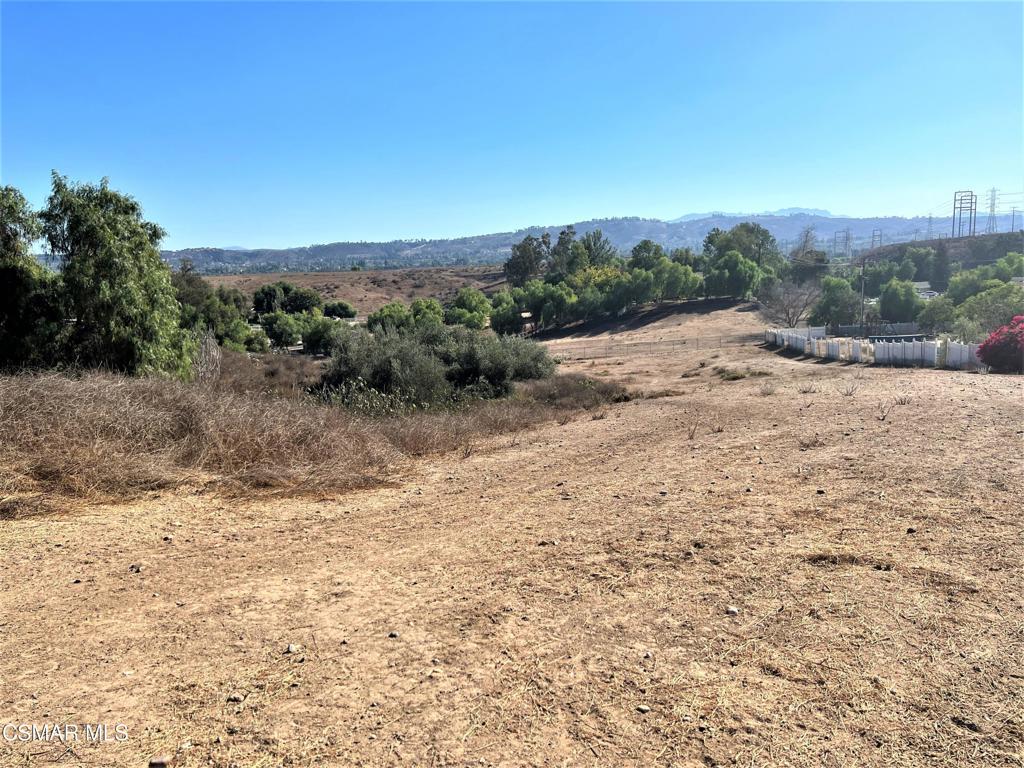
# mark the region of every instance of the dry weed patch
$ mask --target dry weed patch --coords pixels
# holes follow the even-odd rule
[[[306,493],[337,492],[384,483],[404,458],[462,449],[472,437],[516,432],[545,421],[568,419],[574,410],[589,410],[629,397],[621,386],[572,374],[524,384],[508,399],[475,402],[458,409],[416,412],[378,418],[360,415],[298,393],[304,371],[284,369],[269,375],[255,367],[252,372],[242,369],[208,387],[164,379],[134,379],[100,372],[80,375],[30,374],[0,377],[0,464],[5,470],[0,481],[0,517],[11,519],[43,510],[41,493],[101,501],[134,498],[144,493],[192,483],[212,486],[223,492],[252,491]],[[261,386],[268,377],[275,381],[266,388]]]

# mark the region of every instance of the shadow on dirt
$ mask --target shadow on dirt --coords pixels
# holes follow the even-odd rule
[[[591,337],[603,334],[617,334],[636,330],[671,316],[693,314],[705,314],[713,311],[736,308],[743,312],[756,311],[757,307],[755,303],[729,298],[713,298],[697,300],[664,302],[631,310],[617,318],[604,318],[578,322],[564,327],[539,332],[531,337],[538,341],[556,340],[572,337]]]

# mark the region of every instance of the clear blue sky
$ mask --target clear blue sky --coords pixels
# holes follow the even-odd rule
[[[218,246],[280,247],[341,240],[457,236],[618,215],[670,218],[701,210],[756,211],[793,206],[817,207],[852,215],[943,213],[955,188],[1022,190],[1022,4],[510,4],[40,3],[3,1],[0,174],[39,205],[45,200],[51,168],[80,181],[109,176],[114,187],[132,193],[169,233],[165,247]]]

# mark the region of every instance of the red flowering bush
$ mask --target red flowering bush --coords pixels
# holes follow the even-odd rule
[[[1008,325],[1004,325],[996,330],[979,346],[978,355],[983,362],[997,372],[1024,372],[1024,314],[1013,317]]]

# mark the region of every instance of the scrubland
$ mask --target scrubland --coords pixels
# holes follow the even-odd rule
[[[208,391],[91,374],[73,383],[48,376],[6,378],[0,385],[4,518],[0,523],[0,702],[7,722],[107,722],[127,725],[125,744],[0,744],[0,765],[138,765],[164,754],[181,766],[512,765],[765,765],[844,766],[1020,765],[1024,748],[1024,570],[1021,378],[934,370],[875,369],[790,358],[752,344],[663,354],[565,360],[553,382],[526,382],[515,397],[463,411],[371,420],[303,402],[289,394],[316,371],[228,371]],[[707,315],[600,330],[591,340],[707,336],[757,323],[740,307]],[[581,381],[575,374],[608,384],[579,405]]]

